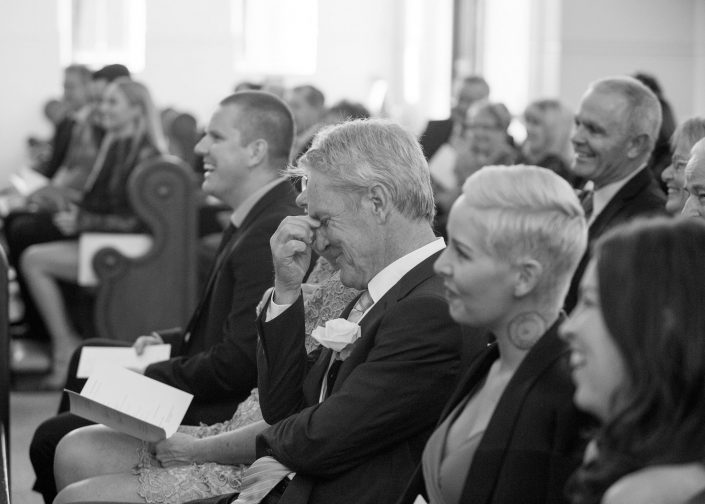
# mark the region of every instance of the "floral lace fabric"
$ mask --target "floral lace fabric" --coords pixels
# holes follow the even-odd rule
[[[191,464],[167,468],[162,467],[150,450],[148,443],[143,443],[138,450],[139,461],[133,470],[138,479],[138,493],[147,503],[162,504],[179,504],[190,501],[239,491],[246,465],[225,465],[212,462]],[[357,295],[358,291],[343,286],[340,282],[339,273],[334,271],[325,260],[320,259],[309,277],[310,284],[304,289],[306,348],[307,352],[314,350],[318,345],[310,336],[311,331],[316,327],[337,316]],[[200,438],[207,437],[234,430],[262,419],[259,404],[257,389],[253,389],[251,395],[240,404],[233,417],[228,421],[212,425],[192,426],[181,426],[178,431]]]

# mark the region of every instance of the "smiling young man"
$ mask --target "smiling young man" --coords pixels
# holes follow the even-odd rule
[[[273,268],[269,241],[283,217],[302,213],[295,203],[296,193],[290,181],[281,175],[287,166],[294,133],[293,117],[286,104],[272,94],[255,91],[244,91],[225,98],[214,113],[203,138],[195,148],[205,161],[204,190],[233,208],[230,227],[225,233],[207,284],[187,326],[138,337],[135,347],[164,342],[172,344],[172,358],[149,366],[144,372],[147,376],[195,395],[182,423],[191,425],[220,422],[231,418],[239,402],[247,398],[257,379],[255,308],[265,290],[271,285]],[[52,469],[56,446],[64,435],[89,422],[67,413],[63,413],[41,424],[33,439],[30,454],[37,477],[35,489],[44,495],[46,502],[52,502],[56,492]],[[77,467],[77,471],[93,474],[95,467]]]
[[[575,153],[575,157],[571,172],[589,181],[593,189],[584,192],[582,200],[589,226],[589,243],[593,242],[608,230],[617,225],[640,215],[665,214],[666,199],[657,182],[646,166],[656,141],[661,123],[661,109],[657,98],[647,87],[631,77],[614,77],[600,80],[591,84],[581,101],[571,138]],[[578,286],[588,262],[590,246],[573,277],[564,307],[569,311],[576,305]]]

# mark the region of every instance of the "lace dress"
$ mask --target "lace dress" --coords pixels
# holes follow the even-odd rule
[[[158,461],[150,451],[148,443],[143,443],[138,450],[139,461],[133,470],[138,479],[138,493],[147,503],[166,504],[180,504],[191,500],[205,498],[239,491],[246,465],[225,465],[212,462],[191,464],[167,468],[162,467]],[[309,353],[318,345],[309,335],[314,328],[337,316],[359,292],[343,286],[340,282],[339,273],[333,271],[326,261],[320,259],[309,277],[310,285],[304,290],[306,319],[305,323],[306,335],[306,348]],[[228,421],[208,426],[181,426],[178,431],[199,438],[207,437],[234,430],[262,419],[259,405],[257,389],[253,389],[251,395],[240,404],[233,417]]]

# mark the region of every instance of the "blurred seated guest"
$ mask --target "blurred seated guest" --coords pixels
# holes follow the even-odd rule
[[[685,188],[688,195],[682,211],[682,215],[689,217],[705,218],[705,138],[698,141],[693,147],[690,154],[690,158],[685,169]]]
[[[134,168],[140,163],[165,151],[165,143],[151,97],[145,85],[120,77],[106,88],[101,106],[101,115],[105,132],[95,163],[86,184],[86,192],[79,204],[71,204],[54,215],[54,222],[63,235],[60,241],[34,245],[25,250],[20,260],[27,285],[51,338],[53,365],[52,372],[45,378],[44,385],[49,388],[58,388],[63,382],[71,354],[80,342],[80,337],[71,325],[59,287],[59,280],[76,283],[78,275],[78,236],[85,231],[118,232],[133,232],[141,230],[142,226],[130,206],[127,193],[127,181]]]
[[[49,120],[51,124],[55,127],[65,118],[69,111],[68,107],[65,101],[60,99],[52,98],[45,103],[43,109],[44,116]]]
[[[504,104],[493,102],[484,102],[471,107],[468,111],[464,125],[465,130],[466,150],[460,150],[455,169],[460,186],[466,178],[476,171],[485,166],[494,165],[511,165],[517,160],[519,153],[511,136],[508,131],[512,116]]]
[[[539,166],[550,169],[568,181],[574,187],[579,187],[581,180],[568,169],[572,163],[573,151],[570,137],[573,124],[573,113],[564,105],[560,101],[552,99],[543,99],[532,102],[526,109],[524,113],[524,119],[527,134],[525,142],[521,145],[521,154],[519,159],[521,163]]]
[[[587,242],[587,228],[582,208],[570,184],[548,169],[520,165],[485,167],[469,177],[451,211],[448,225],[449,245],[435,264],[435,270],[444,280],[451,317],[461,324],[488,331],[496,340],[470,364],[445,408],[438,425],[426,444],[422,461],[399,503],[412,504],[420,493],[430,504],[456,504],[470,502],[538,504],[564,502],[563,485],[578,464],[584,445],[579,434],[587,419],[572,405],[573,386],[565,364],[568,348],[558,337],[558,327],[564,319],[562,312],[563,299]]]
[[[52,145],[50,139],[45,140],[33,135],[28,137],[27,142],[29,153],[29,163],[31,168],[38,170],[47,163],[48,163],[52,152]],[[46,101],[42,109],[44,117],[49,121],[55,131],[58,126],[66,117],[69,112],[67,104],[61,99],[52,98]]]
[[[108,65],[92,74],[90,82],[79,93],[76,89],[76,72],[82,76],[84,69],[71,71],[67,69],[65,87],[65,102],[70,103],[83,103],[79,111],[74,111],[70,117],[70,137],[60,156],[55,152],[46,170],[53,173],[47,184],[28,195],[23,206],[15,209],[5,217],[3,230],[8,249],[8,260],[17,272],[20,291],[25,309],[24,317],[20,324],[26,328],[26,333],[34,339],[45,339],[48,334],[32,298],[27,291],[26,283],[20,267],[20,256],[31,245],[63,239],[65,234],[54,221],[55,214],[81,202],[85,192],[87,179],[96,162],[99,146],[103,136],[103,128],[100,116],[100,105],[106,84],[120,77],[129,77],[129,72],[123,65]],[[55,140],[55,150],[59,146]]]
[[[459,141],[456,150],[452,171],[444,176],[440,174],[433,160],[429,163],[435,183],[435,191],[439,213],[436,223],[437,232],[445,232],[445,220],[452,204],[460,193],[463,182],[472,174],[484,166],[495,165],[510,165],[515,163],[519,157],[519,152],[508,130],[512,117],[506,106],[500,103],[482,101],[468,108],[465,121],[463,138]]]
[[[325,97],[322,91],[312,85],[302,85],[292,88],[287,94],[286,101],[293,113],[296,127],[296,135],[292,152],[292,161],[296,162],[310,147],[314,136],[323,124],[322,123],[323,116],[325,112]]]
[[[689,160],[692,147],[701,139],[705,137],[705,118],[694,117],[687,120],[677,128],[671,139],[671,147],[673,154],[671,162],[662,173],[661,177],[667,188],[666,210],[673,215],[679,215],[682,211],[688,196],[685,186],[685,168]]]
[[[368,109],[360,103],[347,100],[342,100],[331,106],[327,111],[326,111],[322,120],[323,124],[335,124],[351,120],[360,119],[368,119],[371,115]]]
[[[585,460],[568,485],[573,504],[614,504],[645,503],[662,504],[685,501],[705,488],[705,403],[702,399],[705,388],[705,319],[702,309],[705,301],[705,222],[689,219],[660,219],[637,221],[615,229],[600,239],[581,283],[579,303],[561,330],[562,337],[570,344],[572,375],[576,386],[574,401],[578,407],[596,416],[601,423],[586,453]]]
[[[62,164],[71,139],[74,126],[84,121],[85,110],[90,98],[90,90],[89,85],[91,78],[91,71],[83,65],[70,65],[64,69],[63,92],[63,102],[66,108],[66,112],[62,120],[57,124],[52,141],[52,154],[47,164],[41,167],[39,171],[48,178],[52,177]]]
[[[655,176],[657,180],[661,181],[661,173],[669,164],[671,160],[672,150],[670,141],[676,128],[677,122],[672,108],[670,104],[664,96],[660,83],[654,75],[642,72],[637,72],[633,76],[652,91],[658,99],[661,110],[662,120],[655,146],[647,166]]]
[[[446,119],[429,121],[424,131],[419,138],[425,156],[430,161],[439,149],[445,144],[455,145],[455,141],[461,137],[463,133],[465,120],[468,109],[474,104],[488,99],[490,92],[489,85],[483,77],[478,75],[472,75],[459,79],[455,83],[450,117]]]
[[[185,162],[191,168],[196,169],[197,161],[194,149],[201,136],[196,119],[193,115],[186,113],[170,109],[172,111],[169,115],[168,120],[164,122],[164,115],[162,118],[165,136],[167,140],[169,153],[174,155]]]
[[[58,489],[63,488],[54,503],[82,500],[110,499],[125,502],[171,504],[240,491],[243,471],[254,458],[254,452],[247,453],[255,434],[265,427],[261,416],[257,389],[241,404],[230,420],[212,425],[180,426],[178,434],[155,445],[141,441],[103,426],[85,427],[66,436],[57,449],[55,467]],[[305,341],[307,354],[316,349],[319,344],[311,336],[312,330],[338,315],[360,292],[342,285],[337,271],[324,258],[319,258],[304,287]],[[269,299],[272,290],[267,290],[260,307]],[[105,460],[103,449],[111,450],[110,461]]]

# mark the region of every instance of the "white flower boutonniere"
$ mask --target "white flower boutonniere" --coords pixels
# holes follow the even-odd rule
[[[342,318],[337,318],[326,322],[325,327],[319,326],[313,330],[311,336],[323,346],[339,353],[341,360],[345,360],[350,354],[353,344],[361,336],[361,329],[359,325]]]

